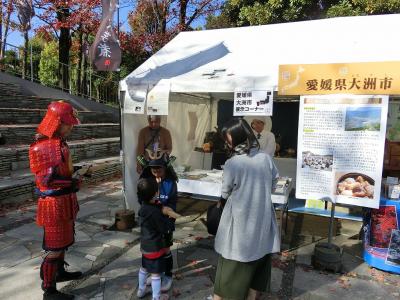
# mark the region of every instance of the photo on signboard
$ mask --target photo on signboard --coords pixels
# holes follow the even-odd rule
[[[334,155],[330,154],[327,155],[314,153],[310,151],[303,151],[302,154],[302,163],[301,167],[304,169],[309,169],[317,171],[332,171],[333,161],[333,156]]]
[[[336,195],[341,196],[346,196],[356,198],[365,198],[374,199],[374,188],[375,182],[370,176],[363,174],[355,172],[339,172],[335,174],[336,191]]]
[[[347,107],[346,110],[345,127],[345,131],[380,131],[381,117],[381,107],[375,107],[367,106],[365,107]]]
[[[393,229],[391,233],[391,237],[387,255],[386,262],[388,264],[390,264],[400,266],[400,230]]]

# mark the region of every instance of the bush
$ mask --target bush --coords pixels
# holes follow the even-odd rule
[[[45,46],[42,52],[41,51],[41,56],[39,66],[39,77],[40,81],[43,85],[52,86],[57,86],[58,82],[58,44],[55,42],[48,42]]]

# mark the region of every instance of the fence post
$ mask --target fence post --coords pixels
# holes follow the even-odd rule
[[[30,62],[31,76],[31,80],[33,83],[33,51],[32,46],[32,42],[31,40],[30,47]]]
[[[89,98],[92,99],[92,69],[90,66],[89,73]]]

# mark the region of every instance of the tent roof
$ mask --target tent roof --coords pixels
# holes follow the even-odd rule
[[[171,92],[199,93],[233,92],[236,87],[243,87],[264,88],[278,85],[278,68],[280,64],[298,64],[390,61],[400,61],[400,40],[395,37],[396,28],[400,28],[400,14],[386,15],[336,18],[290,23],[224,29],[182,32],[130,74],[121,83],[121,89],[125,90],[128,84],[128,91],[140,85],[147,86],[152,86],[163,80],[170,80]]]

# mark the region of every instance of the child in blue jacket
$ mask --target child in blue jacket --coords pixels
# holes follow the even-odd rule
[[[178,178],[173,168],[170,164],[169,158],[167,154],[163,154],[159,157],[153,157],[148,163],[140,177],[145,178],[154,177],[158,184],[159,190],[159,194],[158,198],[161,205],[169,207],[176,212],[177,194],[177,184]],[[172,285],[172,279],[173,259],[172,254],[169,250],[165,255],[165,272],[162,281],[162,292],[168,291]],[[170,248],[173,244],[173,232],[175,229],[175,219],[165,216],[168,225],[169,233],[164,236],[165,240],[165,246]]]

